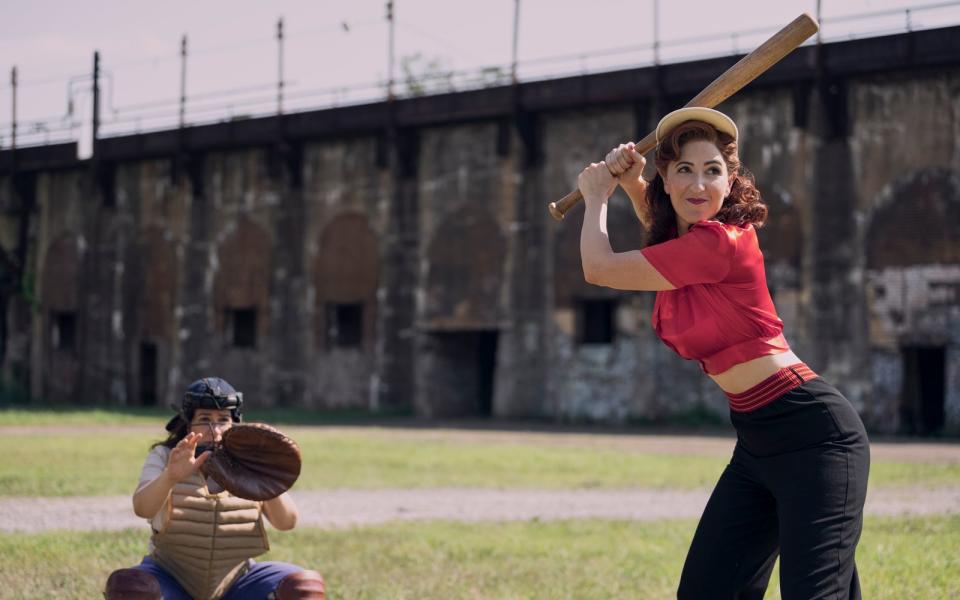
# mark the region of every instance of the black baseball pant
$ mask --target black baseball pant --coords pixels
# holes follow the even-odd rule
[[[869,468],[869,444],[861,419],[846,398],[819,377],[809,381],[749,414],[730,411],[739,438],[731,461],[721,476],[701,518],[685,562],[677,595],[681,600],[762,599],[778,553],[781,558],[780,571],[781,592],[783,600],[860,599],[861,595],[855,562],[855,549],[860,537]]]

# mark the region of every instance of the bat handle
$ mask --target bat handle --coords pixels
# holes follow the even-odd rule
[[[579,189],[575,189],[558,201],[550,203],[548,206],[549,211],[554,218],[559,221],[565,217],[566,213],[584,199]],[[645,155],[656,146],[655,132],[652,132],[640,141],[635,143],[634,149],[641,155]],[[610,172],[615,177],[620,176]]]
[[[548,207],[551,214],[558,222],[564,218],[566,213],[583,199],[583,197],[579,189],[575,189],[560,200],[559,201],[551,202]]]

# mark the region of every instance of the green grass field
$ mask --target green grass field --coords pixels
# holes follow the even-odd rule
[[[157,407],[96,407],[36,406],[20,406],[4,405],[0,397],[0,427],[5,426],[122,425],[139,425],[155,427],[162,432],[162,427],[172,415],[171,409]],[[324,411],[290,408],[244,409],[245,420],[264,422],[280,425],[314,425],[392,421],[407,416],[406,412],[372,414],[366,411],[351,409]]]
[[[331,599],[587,598],[672,598],[696,521],[620,522],[597,520],[495,523],[400,523],[343,530],[300,528],[291,532],[271,532],[272,551],[264,558],[289,561],[321,570],[328,581]],[[524,441],[484,441],[483,434],[438,438],[429,431],[370,426],[361,428],[312,427],[294,430],[304,453],[304,470],[296,489],[453,487],[534,488],[711,487],[726,462],[725,456],[649,454],[625,447],[574,442],[557,444],[535,435]],[[0,425],[32,428],[0,436],[0,496],[61,496],[130,494],[151,441],[159,439],[166,413],[151,410],[135,414],[95,411],[0,411]],[[96,598],[109,571],[138,562],[146,549],[147,527],[119,532],[49,532],[41,534],[0,534],[0,597],[5,599]],[[960,516],[920,518],[868,518],[857,556],[865,599],[936,599],[960,597]],[[960,465],[948,462],[908,463],[873,461],[871,486],[960,485]],[[766,598],[780,598],[775,574]],[[284,413],[258,418],[282,424]]]
[[[637,486],[691,488],[712,486],[728,459],[722,456],[644,454],[615,448],[569,445],[553,445],[537,442],[492,444],[474,441],[399,439],[383,428],[343,431],[314,428],[297,430],[296,438],[304,454],[304,468],[296,489],[466,487],[616,488]],[[89,433],[39,433],[0,436],[0,496],[54,496],[126,494],[132,492],[151,441],[161,437],[150,430],[131,432],[122,428],[115,431],[101,430]],[[871,468],[871,486],[920,484],[929,485],[960,484],[960,463],[904,463],[875,460]]]
[[[271,534],[273,550],[264,558],[294,562],[319,569],[327,579],[330,599],[469,599],[480,598],[527,599],[653,599],[673,597],[685,553],[696,524],[691,520],[676,520],[648,523],[589,520],[492,524],[431,523],[403,524],[335,531],[307,529]],[[138,563],[148,538],[145,530],[107,533],[47,533],[40,535],[0,535],[0,590],[7,599],[96,599],[107,574],[118,566]],[[865,598],[897,600],[957,598],[960,594],[960,517],[904,519],[868,518],[858,553],[858,565]],[[780,598],[775,572],[766,598]]]

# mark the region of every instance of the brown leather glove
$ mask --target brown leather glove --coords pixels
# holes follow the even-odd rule
[[[238,497],[251,500],[262,501],[274,498],[288,490],[298,478],[301,470],[301,452],[297,443],[272,426],[259,423],[234,425],[224,433],[219,443],[214,446],[212,454],[200,469],[204,475],[211,478],[232,494]]]

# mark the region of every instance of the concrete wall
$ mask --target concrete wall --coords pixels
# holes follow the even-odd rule
[[[584,283],[579,258],[580,209],[558,224],[548,216],[544,205],[570,191],[582,166],[652,127],[658,115],[679,103],[667,80],[660,95],[606,95],[588,79],[578,82],[581,104],[482,116],[427,120],[430,97],[394,109],[419,124],[338,135],[332,120],[316,113],[328,134],[269,144],[231,143],[202,152],[156,157],[132,151],[104,163],[35,168],[33,188],[16,187],[13,176],[0,170],[0,243],[8,253],[17,245],[23,197],[31,195],[26,272],[32,288],[8,302],[3,378],[28,384],[32,395],[63,403],[129,405],[174,402],[188,382],[207,374],[223,375],[258,405],[410,411],[433,417],[475,415],[620,422],[707,412],[723,418],[726,399],[695,365],[674,355],[655,338],[649,322],[654,295],[601,289]],[[742,162],[753,172],[771,214],[760,235],[771,290],[792,345],[800,356],[848,395],[874,430],[924,432],[931,417],[923,395],[940,394],[946,431],[960,430],[960,59],[937,69],[897,69],[808,78],[808,74],[752,87],[721,105],[740,125]],[[620,191],[611,204],[611,240],[617,252],[642,247],[643,233]],[[598,314],[609,314],[612,326],[600,344],[588,329]],[[442,100],[461,112],[474,96],[465,93]],[[926,381],[943,373],[941,392]],[[559,102],[540,91],[543,106]]]

